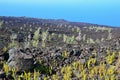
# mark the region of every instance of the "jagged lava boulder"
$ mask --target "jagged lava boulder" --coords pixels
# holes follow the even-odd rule
[[[20,71],[28,71],[32,69],[34,65],[34,61],[35,63],[33,56],[30,54],[25,53],[21,50],[16,48],[11,48],[13,49],[10,49],[8,53],[9,53],[9,58],[7,62],[9,67],[12,68],[17,68],[19,72]]]

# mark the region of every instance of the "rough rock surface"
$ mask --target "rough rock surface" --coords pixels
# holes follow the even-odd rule
[[[17,68],[19,72],[20,71],[24,71],[22,70],[29,71],[31,68],[32,70],[32,68],[34,64],[34,59],[32,55],[30,54],[23,53],[20,49],[14,48],[12,49],[10,49],[9,52],[9,58],[7,62],[8,62],[8,66],[11,68]]]

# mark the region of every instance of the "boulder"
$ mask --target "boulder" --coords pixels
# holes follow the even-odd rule
[[[9,58],[7,62],[9,67],[12,69],[13,68],[17,68],[19,72],[20,71],[28,71],[33,68],[34,64],[34,59],[32,55],[31,54],[27,54],[20,51],[22,50],[15,48],[11,49],[10,49],[8,53],[9,53]]]

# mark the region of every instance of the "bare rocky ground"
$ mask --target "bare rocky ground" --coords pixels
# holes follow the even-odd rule
[[[51,76],[55,74],[59,75],[59,80],[64,79],[63,74],[61,74],[61,69],[66,66],[70,66],[75,62],[80,61],[84,66],[85,70],[89,71],[88,65],[87,65],[90,58],[92,59],[96,59],[96,62],[93,64],[91,64],[91,67],[98,66],[102,63],[104,63],[109,69],[109,66],[115,66],[117,70],[119,70],[118,66],[120,66],[118,63],[119,58],[120,44],[120,28],[102,25],[92,24],[89,23],[71,22],[64,20],[53,20],[39,19],[22,17],[16,18],[18,17],[0,17],[0,20],[4,22],[1,26],[0,33],[0,62],[1,60],[0,67],[1,71],[0,76],[2,78],[8,79],[9,80],[13,78],[11,75],[13,73],[9,72],[9,75],[6,75],[4,70],[3,69],[3,62],[7,62],[8,66],[11,68],[16,68],[16,66],[18,70],[17,75],[21,75],[24,71],[33,73],[35,69],[36,70],[40,71],[39,80],[45,79],[44,78],[44,76],[50,76],[51,80]],[[39,44],[38,42],[37,46],[33,46],[33,40],[35,33],[39,27],[41,28],[38,35],[42,35],[38,38]],[[114,60],[110,64],[107,62],[106,57],[108,57],[108,52],[106,51],[110,51],[111,57],[113,53],[115,53]],[[73,80],[80,80],[83,78],[78,78],[76,75],[77,72],[73,72],[77,70],[73,70],[72,74],[73,75],[69,77]],[[42,44],[43,38],[42,33],[47,31],[48,34],[46,39],[44,43],[46,44],[43,48],[43,42]],[[11,47],[9,46],[14,39],[15,45]],[[67,39],[71,38],[68,41],[64,41],[64,36],[67,35]],[[119,78],[120,75],[117,72],[113,74]],[[99,76],[94,76],[94,79],[100,79]],[[26,45],[29,45],[25,43],[30,42],[29,46]],[[13,36],[11,40],[11,35],[13,35],[14,37]],[[17,36],[16,38],[15,36],[16,34]],[[72,36],[74,36],[74,40],[73,38]],[[34,44],[37,43],[36,41]]]

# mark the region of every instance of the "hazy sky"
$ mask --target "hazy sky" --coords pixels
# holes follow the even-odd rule
[[[101,24],[117,26],[120,26],[120,0],[0,0],[0,16],[22,16],[35,17],[39,18],[54,19],[65,19],[70,21],[85,22]]]

